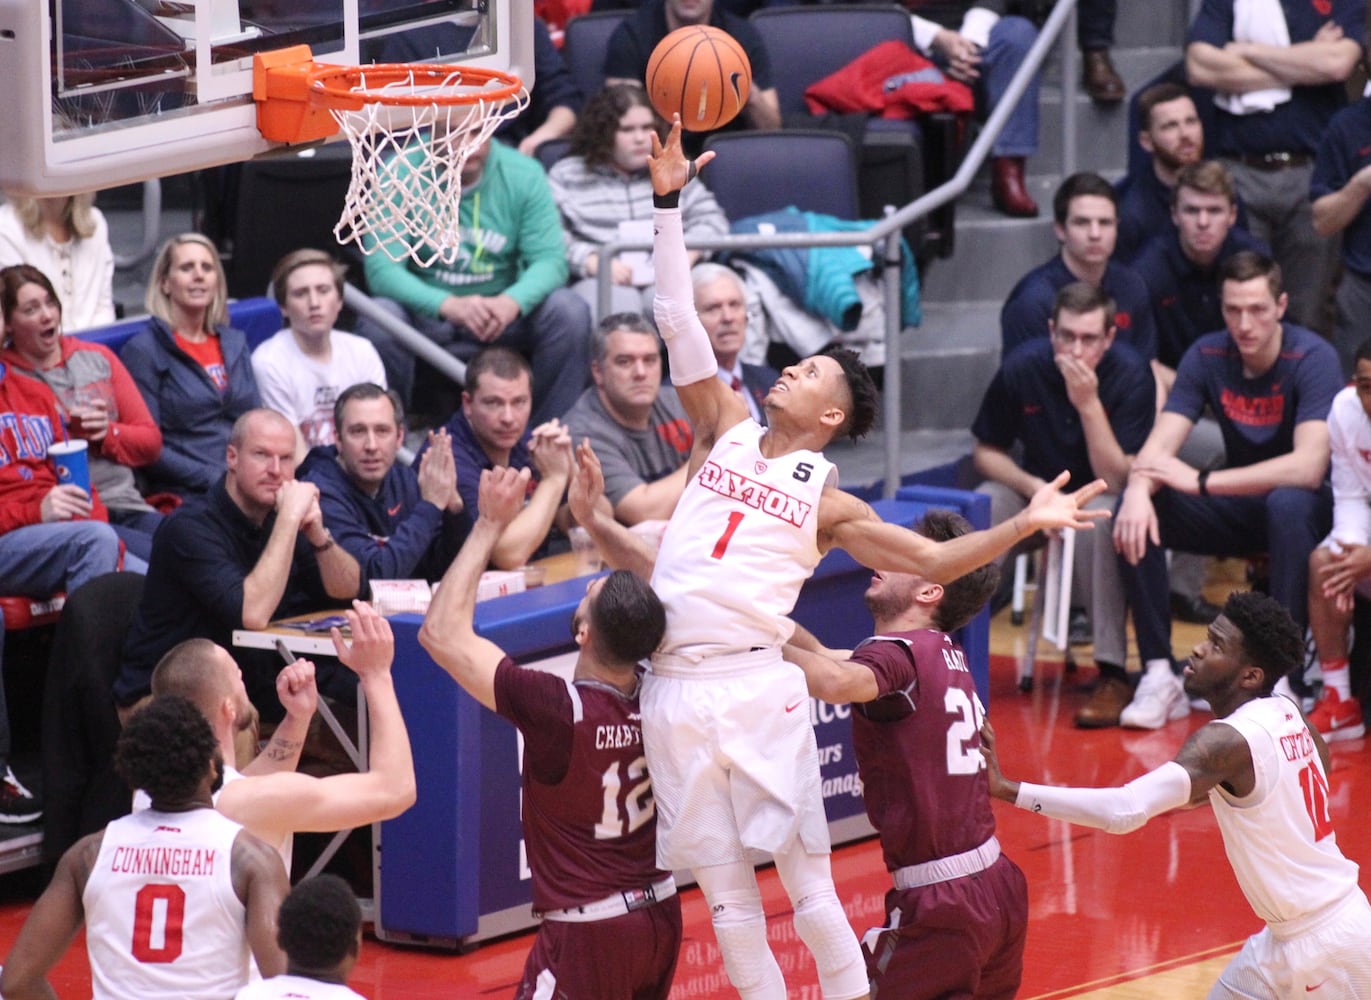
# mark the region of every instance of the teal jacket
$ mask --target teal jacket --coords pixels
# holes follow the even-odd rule
[[[487,296],[505,293],[515,300],[525,316],[534,309],[554,290],[565,285],[568,279],[562,223],[544,171],[540,163],[495,140],[478,183],[462,187],[460,208],[461,244],[453,265],[436,261],[425,269],[407,258],[396,263],[377,248],[366,257],[365,271],[371,295],[393,299],[412,312],[437,318],[440,305],[450,295],[478,294]]]

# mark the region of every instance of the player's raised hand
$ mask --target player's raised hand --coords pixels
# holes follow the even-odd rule
[[[1107,485],[1103,479],[1097,479],[1071,493],[1063,493],[1061,488],[1069,481],[1069,472],[1063,471],[1052,481],[1043,486],[1033,495],[1025,512],[1029,524],[1034,531],[1069,527],[1077,529],[1090,529],[1096,521],[1108,518],[1111,514],[1105,510],[1085,510],[1085,505],[1106,491]]]
[[[298,659],[283,668],[278,674],[276,681],[277,697],[287,715],[305,719],[312,717],[317,707],[318,695],[314,663],[305,659]]]
[[[686,156],[681,146],[681,122],[679,114],[673,114],[671,127],[665,145],[654,132],[651,138],[653,151],[648,160],[654,193],[663,196],[682,189],[716,154],[712,151],[706,151],[692,161]]]
[[[491,521],[503,527],[513,521],[523,507],[531,474],[528,468],[516,470],[500,465],[482,472],[478,492],[479,518]]]
[[[346,613],[351,634],[351,643],[346,642],[337,626],[331,629],[331,635],[339,660],[361,678],[388,673],[394,657],[394,640],[390,624],[368,602],[353,600],[351,608]]]
[[[593,520],[596,508],[604,492],[604,482],[601,464],[587,437],[575,448],[576,468],[568,488],[568,505],[572,516],[578,524],[585,525]]]
[[[1016,800],[1018,792],[1017,783],[1006,780],[1001,771],[997,754],[994,730],[987,718],[982,724],[980,731],[980,751],[985,761],[990,793],[991,797],[1012,803]]]

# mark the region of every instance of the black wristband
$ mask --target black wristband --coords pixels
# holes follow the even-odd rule
[[[675,209],[679,207],[680,189],[670,192],[665,195],[661,195],[654,192],[653,197],[653,202],[654,208],[663,209]]]
[[[1197,484],[1198,490],[1198,495],[1202,497],[1208,497],[1209,493],[1207,483],[1211,470],[1207,469],[1202,469],[1198,474]]]

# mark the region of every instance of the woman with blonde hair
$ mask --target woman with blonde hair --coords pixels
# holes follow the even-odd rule
[[[237,418],[260,404],[245,334],[228,325],[226,278],[217,250],[209,239],[197,233],[187,233],[169,239],[158,252],[144,303],[151,314],[147,329],[133,336],[119,355],[133,377],[164,437],[161,457],[145,469],[147,492],[167,492],[182,496],[204,493],[223,476],[229,434]]]
[[[64,327],[69,333],[112,323],[116,317],[112,291],[114,262],[106,219],[94,205],[94,194],[85,193],[70,196],[37,198],[13,196],[0,207],[0,267],[21,264],[33,265],[50,278],[63,304]]]

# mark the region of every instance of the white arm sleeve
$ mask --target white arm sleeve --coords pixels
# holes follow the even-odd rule
[[[653,261],[655,274],[654,317],[660,334],[667,348],[673,385],[682,386],[716,376],[717,364],[710,341],[695,309],[689,263],[684,240],[682,218],[679,208],[669,209],[655,208]]]
[[[1111,788],[1084,788],[1049,786],[1021,783],[1015,805],[1019,808],[1081,825],[1091,826],[1115,834],[1127,833],[1139,828],[1152,818],[1165,812],[1185,805],[1190,801],[1191,785],[1189,774],[1179,763],[1171,761],[1121,787]]]

